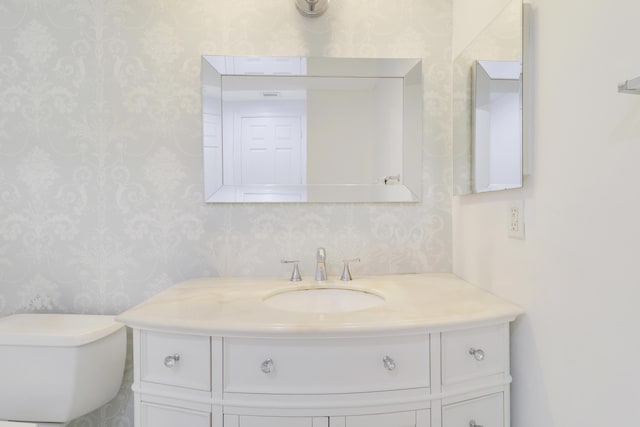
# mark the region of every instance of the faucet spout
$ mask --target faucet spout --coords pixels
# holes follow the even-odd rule
[[[316,260],[316,266],[315,281],[327,281],[326,264],[326,252],[324,248],[320,247],[317,249]]]

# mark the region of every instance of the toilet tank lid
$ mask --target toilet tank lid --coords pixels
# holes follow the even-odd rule
[[[115,332],[124,327],[121,323],[114,321],[114,316],[100,315],[66,314],[39,314],[15,314],[0,319],[0,345],[45,346],[52,346],[71,347],[80,346],[98,340]]]

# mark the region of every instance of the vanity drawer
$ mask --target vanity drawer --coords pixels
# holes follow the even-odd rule
[[[205,391],[211,391],[211,346],[209,337],[201,336],[169,334],[141,331],[141,381]]]
[[[224,339],[224,363],[225,369],[224,386],[225,392],[291,394],[346,393],[429,387],[429,336],[425,334],[400,337],[345,339],[282,339],[272,340],[250,339]]]
[[[508,323],[494,326],[447,332],[441,334],[442,368],[442,385],[449,385],[474,380],[493,375],[508,373]]]
[[[442,411],[442,427],[472,427],[476,426],[491,427],[504,427],[504,401],[503,392],[493,394],[448,405],[443,406]]]
[[[245,393],[304,394],[341,393],[380,391],[429,387],[429,335],[348,339],[250,339],[232,338],[224,340],[224,392]]]

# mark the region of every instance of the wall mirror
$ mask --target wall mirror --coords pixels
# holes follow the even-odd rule
[[[205,201],[215,203],[352,202],[418,202],[421,196],[422,154],[422,82],[421,61],[417,59],[358,59],[336,58],[202,56],[202,98]]]
[[[454,194],[459,195],[523,187],[523,125],[523,97],[526,75],[523,71],[523,0],[510,0],[500,12],[471,42],[453,61],[453,148]]]

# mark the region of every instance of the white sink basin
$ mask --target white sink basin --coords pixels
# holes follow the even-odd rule
[[[266,305],[281,310],[297,312],[326,313],[345,312],[362,310],[378,306],[385,302],[385,299],[375,294],[360,290],[341,288],[306,288],[286,291],[269,296],[263,301]]]

